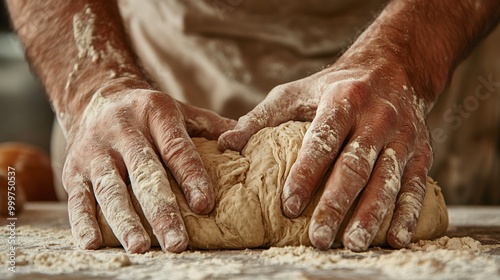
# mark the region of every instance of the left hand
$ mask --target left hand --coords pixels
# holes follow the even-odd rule
[[[388,243],[393,247],[400,248],[408,245],[414,232],[425,194],[426,176],[433,160],[428,131],[424,119],[431,102],[425,100],[414,88],[423,89],[424,85],[413,84],[407,70],[412,66],[390,53],[373,53],[373,49],[351,50],[345,54],[331,67],[304,79],[275,87],[263,102],[246,115],[240,118],[235,128],[223,134],[219,139],[220,149],[241,150],[253,134],[264,127],[275,126],[290,120],[312,121],[303,141],[302,147],[286,181],[282,196],[283,213],[290,218],[297,217],[304,209],[328,170],[333,167],[326,183],[324,192],[313,214],[309,229],[310,240],[315,247],[322,249],[330,248],[346,213],[357,196],[362,195],[344,234],[343,243],[347,248],[357,251],[366,250],[376,234],[388,210],[396,203],[394,215],[387,237]]]

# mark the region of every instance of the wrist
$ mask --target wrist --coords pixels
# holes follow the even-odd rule
[[[403,1],[391,1],[377,18],[360,36],[339,61],[346,57],[351,58],[362,52],[362,58],[371,57],[368,61],[360,61],[364,65],[373,61],[373,67],[384,67],[376,64],[387,64],[395,69],[388,69],[391,73],[402,72],[407,78],[414,90],[414,94],[418,97],[430,108],[445,88],[454,69],[469,52],[475,44],[495,26],[500,16],[500,3],[492,0],[485,0],[479,5],[476,0],[468,0],[456,2],[451,0],[432,1],[407,0]]]

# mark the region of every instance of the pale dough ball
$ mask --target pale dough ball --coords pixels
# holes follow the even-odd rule
[[[295,161],[305,133],[309,124],[301,122],[289,122],[276,127],[263,129],[251,138],[241,154],[228,150],[222,153],[218,150],[216,141],[211,141],[201,138],[193,138],[217,193],[217,201],[214,211],[208,215],[197,215],[190,210],[181,191],[170,175],[170,183],[176,195],[190,238],[189,246],[193,248],[208,249],[234,249],[297,245],[311,245],[308,236],[308,227],[311,216],[323,190],[322,185],[301,216],[295,219],[288,219],[281,213],[281,195],[283,186],[292,166]],[[446,207],[439,187],[431,180],[427,181],[427,192],[415,235],[412,240],[431,239],[444,233],[448,226],[448,217]],[[104,246],[121,246],[108,226],[102,211],[98,210],[98,218],[103,236]],[[392,210],[387,215],[384,222],[372,244],[378,246],[386,245],[386,235],[392,215]],[[134,205],[153,241],[153,245],[158,245],[149,225],[145,219],[136,200],[131,192]],[[336,241],[340,242],[347,220],[348,222],[352,208],[337,234]]]

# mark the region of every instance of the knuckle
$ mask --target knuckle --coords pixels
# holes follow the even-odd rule
[[[390,203],[383,203],[376,207],[379,209],[373,209],[373,211],[367,211],[366,214],[369,217],[365,220],[372,225],[377,225],[376,229],[378,229],[378,225],[380,225],[385,216],[386,213],[389,207]]]
[[[307,146],[310,152],[315,152],[325,156],[328,155],[333,157],[333,148],[336,148],[339,144],[339,135],[338,131],[332,128],[328,121],[311,127],[305,137],[305,141],[307,141]]]
[[[414,151],[414,146],[411,142],[404,138],[398,138],[393,140],[385,147],[390,147],[391,150],[394,151],[395,156],[392,156],[391,153],[387,152],[387,148],[384,152],[383,156],[384,162],[383,160],[384,166],[388,166],[389,164],[393,166],[395,165],[399,166],[399,172],[402,172],[404,167],[408,160],[413,155]]]
[[[174,137],[167,139],[164,143],[162,149],[162,153],[168,161],[172,161],[175,159],[178,161],[189,157],[190,151],[192,151],[192,144],[189,140],[184,137]]]
[[[173,229],[180,229],[183,223],[179,213],[172,208],[164,209],[164,211],[160,211],[153,214],[150,216],[151,225],[155,230],[156,232],[163,233],[167,232]]]
[[[293,91],[292,84],[293,83],[288,83],[286,84],[281,84],[276,86],[270,91],[270,95],[274,97],[285,96],[286,96]]]
[[[365,156],[358,153],[343,153],[341,161],[343,171],[345,171],[352,180],[358,182],[366,183],[371,173],[372,167],[368,160]]]
[[[102,205],[111,203],[116,198],[120,197],[120,193],[119,182],[117,182],[115,175],[111,172],[107,174],[102,174],[101,176],[97,177],[93,183],[94,191],[96,198],[99,198],[99,201]]]
[[[155,107],[159,104],[166,103],[164,102],[170,103],[170,98],[164,93],[156,91],[148,91],[141,99],[147,107],[151,108]]]
[[[358,80],[354,80],[352,81],[348,81],[343,93],[346,98],[351,104],[355,108],[362,108],[368,99],[371,92],[371,88],[368,83]]]
[[[73,189],[77,188],[82,187],[87,184],[86,183],[84,177],[81,172],[79,172],[76,168],[70,167],[66,167],[66,164],[63,168],[62,180],[64,188],[69,194]]]
[[[121,177],[114,165],[113,160],[110,155],[99,155],[93,159],[90,165],[91,167],[91,175],[94,192],[97,198],[98,197],[100,201],[105,203],[109,200],[119,195],[120,189],[120,184],[123,184]]]
[[[380,116],[383,120],[388,122],[393,123],[397,120],[399,116],[397,108],[389,101],[385,100],[380,105],[379,103],[380,109]]]
[[[258,128],[262,127],[266,125],[265,118],[266,115],[269,114],[270,106],[266,104],[261,103],[254,109],[243,116],[238,120],[238,124],[245,127],[250,128]]]
[[[398,135],[402,138],[406,139],[405,143],[406,142],[409,143],[413,143],[416,141],[417,137],[417,133],[413,125],[409,123],[405,123],[400,126],[398,130]]]
[[[86,197],[84,192],[74,191],[72,191],[68,193],[68,207],[70,211],[70,213],[78,212],[82,212],[86,213],[89,211],[89,207],[87,207],[84,203]]]
[[[419,153],[415,155],[415,159],[420,166],[424,169],[426,174],[432,165],[433,161],[433,151],[431,147],[428,143],[425,143],[418,152]]]
[[[426,191],[426,186],[425,184],[419,176],[417,176],[412,178],[406,182],[404,187],[407,192],[412,196],[420,197],[424,198]]]
[[[344,214],[345,210],[344,212],[345,207],[337,202],[336,203],[334,199],[326,199],[323,203],[321,209],[324,215],[325,220],[330,221],[329,225],[335,226],[340,222],[338,221],[342,221]]]

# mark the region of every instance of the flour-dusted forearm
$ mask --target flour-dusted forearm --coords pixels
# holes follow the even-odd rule
[[[496,0],[466,0],[462,1],[446,0],[407,0],[401,1],[395,0],[390,2],[376,20],[355,43],[352,48],[363,47],[384,46],[387,51],[405,59],[405,63],[411,76],[423,88],[417,89],[417,93],[424,94],[429,103],[433,103],[437,97],[444,89],[455,67],[470,53],[480,40],[490,33],[500,20],[500,2]],[[371,44],[366,44],[366,40],[370,40]]]
[[[120,79],[120,83],[145,87],[147,84],[135,63],[132,53],[128,45],[116,2],[112,1],[62,1],[54,0],[41,2],[22,0],[18,1],[7,1],[9,10],[15,30],[24,46],[26,54],[32,67],[45,87],[58,119],[66,133],[70,132],[71,128],[77,125],[80,117],[92,96],[99,88],[110,84],[111,80]]]

